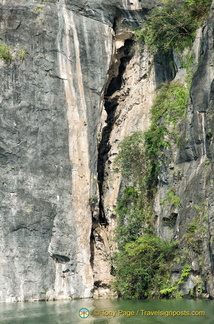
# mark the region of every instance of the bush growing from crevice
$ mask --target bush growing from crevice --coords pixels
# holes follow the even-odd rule
[[[13,59],[11,52],[11,48],[4,44],[2,45],[0,45],[0,58],[4,60],[4,61],[8,63],[9,62]]]
[[[152,10],[146,21],[142,26],[142,29],[136,31],[136,37],[137,41],[144,42],[152,52],[156,52],[157,50],[166,51],[174,49],[182,50],[186,47],[190,46],[194,40],[196,31],[201,25],[207,14],[213,0],[162,0],[162,4]]]
[[[119,152],[114,161],[115,165],[121,173],[124,179],[137,183],[140,181],[140,178],[143,178],[145,174],[145,166],[144,143],[144,138],[142,132],[134,132],[129,136],[125,137],[123,141],[119,145]]]
[[[19,59],[23,61],[25,59],[28,54],[24,48],[20,48],[19,53]]]
[[[179,196],[175,194],[175,189],[171,188],[167,191],[166,197],[167,198],[163,199],[162,204],[164,207],[167,202],[171,204],[173,207],[177,207],[181,206],[181,200]]]
[[[1,45],[0,46],[0,59],[3,59],[6,63],[10,63],[12,60],[17,59],[21,60],[22,62],[25,59],[28,54],[25,49],[21,47],[16,49],[10,46],[10,47],[5,44]]]
[[[164,124],[169,125],[171,122],[175,128],[177,121],[185,116],[189,95],[189,89],[188,87],[177,82],[178,83],[165,83],[160,86],[154,103],[152,107],[152,126],[163,119],[164,119]]]

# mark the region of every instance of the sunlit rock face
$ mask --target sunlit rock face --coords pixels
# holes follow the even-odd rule
[[[176,80],[182,83],[183,71],[179,68],[175,52],[165,61],[159,52],[154,61],[147,49],[143,49],[134,42],[133,31],[143,20],[149,9],[159,4],[159,0],[88,0],[31,0],[1,0],[0,11],[0,45],[7,44],[14,59],[8,61],[0,59],[1,80],[0,95],[0,258],[0,301],[15,301],[49,299],[88,298],[106,298],[115,296],[110,286],[113,279],[110,259],[117,246],[113,239],[116,222],[115,208],[121,188],[121,177],[114,172],[114,159],[118,151],[118,145],[123,138],[135,131],[146,131],[150,124],[150,111],[155,95],[155,90],[161,82]],[[193,271],[185,288],[186,295],[193,288],[196,280],[203,279],[203,294],[214,297],[212,276],[213,262],[213,196],[212,183],[213,137],[213,16],[210,19],[198,33],[198,38],[194,45],[195,61],[199,64],[195,71],[187,117],[180,127],[183,140],[180,147],[174,146],[166,155],[166,163],[159,176],[159,184],[154,206],[157,234],[163,238],[182,239],[193,216],[194,205],[199,205],[198,200],[208,209],[207,233],[202,242],[203,266],[196,253],[189,256]],[[176,210],[167,205],[163,208],[161,203],[169,188],[175,188],[182,201],[182,206]],[[176,267],[171,280],[176,280],[182,269]],[[171,73],[171,60],[176,67],[176,73]]]
[[[110,248],[108,222],[104,214],[105,210],[111,210],[116,198],[116,193],[107,195],[107,206],[102,205],[98,177],[98,150],[102,136],[103,128],[107,126],[104,95],[112,78],[119,74],[120,58],[118,52],[124,57],[123,49],[125,41],[132,38],[131,26],[136,26],[146,13],[158,1],[74,1],[58,0],[46,1],[2,0],[0,10],[1,43],[11,47],[13,61],[0,60],[1,77],[0,110],[1,115],[0,156],[1,179],[0,184],[1,206],[1,220],[0,237],[1,243],[0,276],[0,301],[14,301],[44,299],[59,299],[93,296],[95,287],[96,295],[110,296],[109,283],[111,279],[109,259]],[[146,64],[139,55],[132,54],[128,59],[136,76],[126,77],[136,83],[140,75],[140,64]],[[123,136],[132,132],[131,122],[123,131]],[[139,128],[141,117],[135,117],[139,120],[134,122]],[[119,132],[112,140],[120,137]]]

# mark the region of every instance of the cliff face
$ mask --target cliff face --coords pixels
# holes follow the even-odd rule
[[[124,137],[137,130],[145,131],[149,126],[149,114],[158,84],[173,78],[167,63],[159,56],[152,65],[153,58],[134,43],[132,30],[142,21],[145,15],[159,1],[117,0],[89,1],[59,0],[35,1],[13,0],[9,2],[2,0],[0,9],[1,43],[10,47],[13,60],[0,59],[1,79],[0,108],[1,119],[0,146],[0,174],[1,216],[0,301],[15,301],[50,298],[99,297],[110,296],[111,267],[109,261],[111,253],[115,248],[112,238],[116,223],[115,208],[121,180],[113,171],[113,161],[118,149],[118,144]],[[191,93],[191,98],[186,121],[179,127],[182,137],[180,146],[166,152],[166,161],[161,171],[159,185],[154,207],[157,218],[157,232],[162,237],[183,239],[189,224],[201,211],[200,220],[206,229],[201,237],[201,252],[192,250],[188,258],[192,264],[194,273],[187,283],[186,291],[194,287],[194,279],[203,278],[203,292],[214,296],[212,277],[213,265],[213,195],[212,191],[213,127],[213,82],[213,19],[210,15],[210,20],[199,33],[200,37],[195,46],[196,60],[199,64],[195,71]],[[175,210],[170,204],[164,208],[160,203],[172,186],[181,198],[182,206]],[[175,279],[180,270],[176,265],[173,275]],[[182,239],[181,250],[189,244]],[[173,227],[166,222],[173,217]],[[182,77],[182,71],[177,71],[177,78]],[[205,261],[201,265],[200,254]]]
[[[13,56],[12,61],[0,60],[1,76],[1,183],[1,233],[0,297],[2,301],[8,301],[51,298],[88,297],[93,295],[94,283],[96,288],[102,282],[104,289],[108,294],[108,286],[111,275],[108,259],[110,246],[106,220],[103,204],[100,200],[98,173],[101,179],[106,158],[101,157],[101,170],[97,168],[98,155],[105,155],[103,146],[108,143],[110,122],[104,107],[104,96],[112,79],[118,76],[120,64],[120,57],[125,57],[122,70],[132,57],[130,44],[123,48],[124,40],[132,38],[132,33],[126,32],[128,25],[136,25],[138,19],[142,18],[145,12],[156,1],[143,4],[144,10],[135,12],[143,6],[137,0],[130,4],[126,1],[116,1],[113,6],[110,1],[65,1],[14,1],[1,1],[1,45],[6,44]],[[115,39],[115,28],[120,34],[116,52]],[[122,77],[113,87],[121,89]],[[138,63],[140,58],[134,63],[139,71]],[[114,93],[114,89],[109,92]]]
[[[183,289],[183,293],[197,296],[208,297],[214,297],[213,264],[214,249],[213,231],[214,227],[213,218],[213,107],[213,65],[214,61],[213,50],[213,3],[208,20],[197,33],[197,36],[191,51],[194,57],[193,68],[193,76],[188,107],[185,120],[181,121],[177,128],[179,134],[179,143],[175,144],[171,143],[171,149],[166,150],[166,157],[160,172],[158,189],[155,206],[157,232],[159,236],[169,239],[176,239],[180,241],[179,253],[179,257],[177,262],[172,269],[172,281],[178,279],[182,269],[182,259],[190,265],[191,273],[184,285]],[[167,193],[171,190],[180,198],[181,205],[176,207],[167,198]],[[183,79],[184,69],[178,67],[176,78],[174,79],[179,81]],[[163,207],[163,199],[166,199],[166,203]]]

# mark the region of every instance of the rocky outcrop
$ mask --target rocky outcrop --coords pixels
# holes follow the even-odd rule
[[[213,58],[213,4],[208,20],[198,32],[192,50],[192,54],[195,58],[192,67],[194,73],[191,86],[189,103],[185,120],[182,120],[177,127],[179,138],[176,143],[171,142],[171,148],[166,151],[166,158],[162,166],[159,178],[159,182],[158,191],[156,197],[155,207],[158,235],[165,238],[179,241],[179,255],[177,259],[177,263],[172,270],[172,284],[180,277],[184,264],[188,264],[191,270],[191,274],[186,281],[183,287],[183,291],[184,295],[198,296],[208,298],[214,296],[213,267],[213,225],[213,157],[212,153],[213,137]],[[175,206],[169,201],[167,201],[167,192],[172,189],[179,198],[181,202],[180,206]],[[175,80],[183,82],[185,73],[184,69],[179,68]],[[163,205],[163,199],[166,199],[167,203]]]
[[[113,296],[111,285],[112,280],[110,258],[116,247],[113,240],[116,218],[114,210],[121,187],[120,175],[114,173],[113,162],[118,150],[118,144],[126,136],[137,130],[145,131],[150,125],[150,111],[157,87],[160,83],[175,77],[170,68],[168,59],[164,60],[160,53],[154,59],[134,43],[133,30],[144,18],[149,9],[158,4],[159,0],[98,0],[37,0],[31,2],[24,0],[1,1],[0,8],[0,45],[5,43],[14,59],[8,60],[0,59],[1,79],[0,108],[0,170],[1,223],[0,232],[1,249],[0,256],[0,301],[10,301],[99,297]],[[179,148],[174,143],[166,154],[165,164],[161,171],[159,185],[155,203],[157,233],[164,238],[179,238],[181,242],[181,257],[184,249],[190,248],[186,235],[189,223],[199,216],[199,224],[205,228],[198,236],[198,251],[192,249],[187,258],[192,268],[192,273],[184,288],[187,294],[203,280],[203,294],[214,296],[212,277],[213,265],[213,200],[212,188],[213,131],[213,84],[212,80],[213,68],[213,21],[210,15],[210,20],[198,34],[199,38],[194,47],[196,60],[199,64],[195,71],[186,122],[178,126],[182,135]],[[168,203],[164,209],[161,203],[170,187],[174,189],[182,201],[182,205],[176,209]],[[173,55],[177,81],[182,78],[183,72],[179,65],[178,58]],[[172,281],[176,279],[181,269],[175,264]]]
[[[111,123],[108,109],[104,108],[107,97],[118,106],[121,112],[121,118],[117,117],[118,124],[126,118],[123,109],[133,116],[134,127],[144,128],[140,123],[141,118],[148,124],[148,108],[141,116],[135,117],[128,102],[126,108],[110,97],[117,97],[121,91],[124,98],[128,98],[128,92],[135,92],[131,87],[139,80],[145,83],[145,77],[140,67],[149,63],[138,54],[134,59],[132,36],[130,26],[135,26],[156,1],[108,1],[83,1],[61,0],[37,1],[13,0],[9,2],[3,0],[0,7],[1,17],[1,43],[9,47],[13,57],[11,61],[0,60],[1,76],[1,146],[0,150],[1,168],[0,194],[1,198],[1,223],[0,236],[1,240],[0,297],[1,301],[12,301],[61,298],[86,297],[93,296],[94,282],[96,288],[102,287],[101,295],[109,294],[110,266],[108,261],[111,244],[109,233],[110,223],[114,222],[106,211],[115,203],[116,195],[107,195],[104,199],[107,184],[101,185],[98,181],[105,169],[106,157],[101,157],[103,150],[102,144],[111,143],[108,131]],[[127,63],[132,65],[136,76],[131,76],[129,86],[123,87]],[[142,94],[139,93],[134,109],[140,110]],[[112,79],[120,79],[117,89],[109,90],[113,84]],[[125,136],[134,128],[126,122],[126,129],[122,129]],[[102,160],[102,171],[97,166],[98,159]],[[116,142],[118,135],[111,139]]]

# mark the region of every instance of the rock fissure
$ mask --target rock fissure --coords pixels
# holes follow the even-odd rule
[[[99,268],[107,266],[109,255],[109,246],[108,229],[109,223],[105,213],[104,198],[105,200],[105,182],[107,174],[106,170],[109,156],[109,151],[111,150],[110,137],[115,124],[116,118],[115,114],[118,104],[119,97],[119,92],[123,86],[124,81],[123,77],[127,64],[132,59],[133,51],[132,52],[134,41],[131,39],[124,39],[122,46],[119,47],[112,56],[110,67],[108,73],[108,78],[104,87],[104,100],[103,105],[107,116],[101,134],[101,138],[99,142],[98,149],[97,170],[98,178],[97,176],[98,195],[90,198],[90,203],[92,219],[92,227],[90,239],[90,244],[91,254],[90,263],[94,273],[94,297],[104,294],[109,294],[110,289],[109,282],[109,278],[99,280],[102,276],[99,272]],[[97,262],[100,262],[100,266],[97,266]],[[125,35],[131,36],[129,33]],[[98,207],[98,211],[94,212]]]
[[[126,66],[132,57],[132,47],[134,42],[131,38],[124,41],[124,46],[121,47],[115,55],[114,59],[109,71],[109,80],[107,80],[107,86],[105,90],[104,97],[104,104],[105,110],[107,114],[106,124],[102,131],[102,135],[101,140],[98,147],[98,175],[99,197],[99,223],[107,226],[108,224],[107,220],[105,216],[104,208],[103,203],[104,190],[103,186],[105,178],[105,170],[106,164],[108,160],[108,154],[111,148],[111,145],[109,141],[112,130],[116,119],[115,114],[118,104],[119,95],[116,93],[121,89],[123,82],[123,75],[125,71]]]

